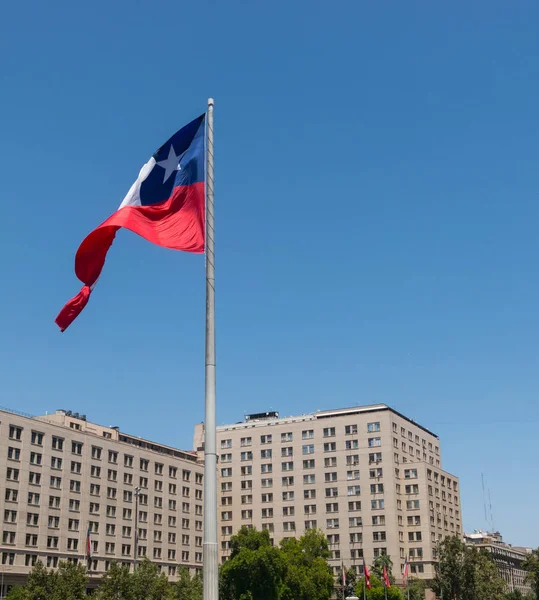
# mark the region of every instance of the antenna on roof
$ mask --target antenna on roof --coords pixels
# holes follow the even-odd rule
[[[495,527],[494,522],[492,510],[491,496],[490,489],[488,491],[488,495],[489,505],[490,515],[491,531],[493,532],[495,531]]]
[[[485,490],[484,481],[484,477],[483,473],[481,473],[482,487],[483,500],[484,508],[484,514],[485,522],[488,528],[488,520],[486,502]]]

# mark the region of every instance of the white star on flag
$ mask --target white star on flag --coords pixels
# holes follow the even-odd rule
[[[175,154],[175,151],[171,143],[169,150],[169,154],[167,159],[156,163],[165,170],[163,182],[164,184],[172,174],[176,171],[181,169],[179,162],[180,157]]]

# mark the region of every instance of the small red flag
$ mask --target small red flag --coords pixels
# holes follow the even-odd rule
[[[390,588],[390,582],[387,571],[386,567],[384,564],[383,571],[383,575],[384,581],[386,588]]]
[[[364,572],[365,582],[367,589],[371,590],[370,574],[364,558],[363,559],[363,566]]]

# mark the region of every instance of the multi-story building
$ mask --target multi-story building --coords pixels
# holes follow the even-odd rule
[[[433,578],[437,542],[447,535],[462,535],[459,480],[443,470],[439,439],[434,433],[385,405],[376,405],[324,411],[284,418],[273,412],[246,416],[244,422],[217,427],[217,439],[219,458],[219,522],[221,561],[229,557],[231,536],[243,525],[269,530],[275,544],[285,537],[302,535],[309,528],[320,528],[327,534],[331,550],[331,563],[336,573],[344,565],[362,572],[363,557],[368,564],[383,553],[391,556],[398,582],[405,558],[409,558],[411,575],[423,578]],[[199,453],[203,448],[204,425],[195,426],[194,444]]]
[[[39,558],[47,567],[54,567],[63,560],[87,564],[87,544],[89,531],[91,554],[88,564],[92,581],[98,580],[114,560],[133,566],[136,558],[148,557],[159,564],[163,572],[174,579],[179,564],[195,569],[202,566],[203,524],[203,468],[195,453],[183,451],[123,433],[116,427],[104,427],[87,421],[85,416],[62,410],[43,417],[32,417],[0,410],[0,514],[3,518],[0,550],[3,587],[0,594],[3,598],[10,584],[22,582]]]
[[[513,591],[518,589],[523,595],[527,595],[532,591],[530,583],[525,581],[527,572],[522,569],[522,563],[531,552],[531,548],[515,547],[504,542],[502,536],[499,532],[490,533],[477,530],[469,534],[464,534],[464,540],[468,545],[487,550],[491,555],[500,575],[507,582],[507,591]]]

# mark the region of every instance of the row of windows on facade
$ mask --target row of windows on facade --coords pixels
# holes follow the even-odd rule
[[[29,527],[38,527],[40,523],[40,513],[26,512],[26,525]],[[17,511],[8,509],[4,509],[4,523],[17,523]],[[48,529],[60,529],[61,520],[59,516],[52,515],[48,515]],[[79,531],[80,520],[75,518],[68,518],[68,531]],[[163,515],[160,513],[153,513],[153,524],[159,526],[163,525]],[[139,510],[138,517],[139,522],[143,524],[148,522],[148,512]],[[89,531],[95,533],[99,533],[99,521],[89,521]],[[177,527],[179,520],[176,516],[168,516],[167,523],[168,527]],[[190,529],[191,523],[191,519],[187,518],[181,518],[181,529]],[[123,520],[132,521],[132,511],[129,509],[124,509],[122,514]],[[106,531],[107,535],[115,535],[116,530],[114,524],[106,524]],[[107,518],[116,518],[116,507],[110,507],[111,511],[107,510]],[[202,521],[195,519],[195,530],[202,531]],[[90,513],[94,516],[99,516],[94,513]]]
[[[348,425],[344,427],[345,435],[354,435],[358,434],[358,425]],[[315,435],[314,429],[302,430],[301,440],[314,439]],[[280,437],[281,443],[292,442],[294,439],[293,432],[283,432]],[[328,427],[323,429],[323,437],[336,437],[336,427]],[[260,437],[260,444],[271,444],[273,441],[273,434],[262,434]],[[371,433],[380,431],[380,422],[374,422],[367,425],[367,432]],[[240,437],[240,445],[243,447],[252,445],[252,436]],[[231,439],[223,439],[221,442],[221,448],[231,448],[233,443]]]
[[[414,448],[414,446],[405,444],[407,442],[401,442],[401,449],[403,453],[408,453],[412,456],[416,456],[420,460],[423,456],[423,460],[427,461],[427,453],[423,448],[423,452],[418,448]],[[393,447],[397,450],[399,447],[399,441],[397,438],[393,438]],[[430,460],[431,464],[434,463],[434,457],[430,455]],[[439,460],[436,460],[436,464],[439,465]],[[438,452],[435,453],[438,454]]]
[[[5,501],[11,503],[19,503],[19,490],[11,488],[6,488],[5,493]],[[28,492],[27,499],[27,504],[33,507],[37,507],[41,506],[41,494],[33,492]],[[61,496],[48,496],[48,503],[49,508],[58,510],[62,508]],[[70,497],[68,506],[70,512],[80,512],[81,508],[81,501]],[[89,502],[89,513],[98,516],[101,514],[102,503],[94,502]],[[115,517],[116,513],[117,507],[113,505],[106,505],[106,517]],[[191,513],[191,502],[181,502],[182,513]],[[17,514],[17,510],[6,509],[4,513],[4,519],[11,515],[15,522]],[[168,510],[176,512],[178,504],[176,500],[169,499],[168,504]],[[154,498],[154,508],[163,508],[162,498]],[[202,515],[202,505],[195,504],[195,515]],[[124,508],[123,515],[132,515],[132,509]],[[143,498],[140,504],[143,506],[148,505],[147,498]],[[139,516],[144,516],[147,518],[147,511],[139,511]]]
[[[346,466],[359,466],[359,454],[354,455],[350,455],[346,457]],[[260,474],[268,474],[273,473],[273,463],[262,463],[260,466]],[[315,459],[308,459],[301,462],[304,470],[312,469],[316,468],[316,464]],[[294,470],[294,461],[286,461],[281,463],[281,471],[285,472]],[[240,472],[242,476],[248,476],[253,474],[253,470],[252,465],[245,465],[240,468]],[[233,473],[233,467],[225,467],[221,469],[221,477],[232,477]],[[330,466],[336,466],[337,462],[327,463],[326,468]]]
[[[330,483],[341,482],[337,472],[328,472],[324,474],[324,483]],[[360,479],[360,470],[347,470],[345,482],[356,481]],[[382,468],[369,469],[369,477],[378,481],[382,478],[383,474]],[[281,485],[288,488],[295,485],[295,476],[285,476],[281,478]],[[416,484],[404,485],[405,494],[419,494],[419,485]],[[310,485],[316,483],[316,474],[307,474],[303,476],[303,485]],[[231,492],[233,488],[233,481],[223,481],[221,484],[221,493]],[[249,490],[253,489],[253,480],[249,479],[244,479],[240,482],[241,490]],[[274,482],[273,478],[264,478],[260,481],[262,489],[272,488]],[[383,493],[383,484],[379,483],[377,484],[370,484],[371,493]],[[401,494],[401,485],[396,483],[396,493]],[[349,492],[356,493],[352,489],[358,486],[349,486]]]
[[[358,440],[346,440],[344,450],[348,452],[360,448]],[[260,456],[261,460],[273,459],[273,449],[260,449]],[[252,461],[254,456],[252,451],[241,451],[240,456],[241,462],[247,462]],[[336,442],[324,443],[324,453],[332,453],[337,451],[337,447]],[[293,447],[281,447],[281,457],[291,458],[294,454]],[[307,455],[316,453],[314,444],[302,445],[302,454]],[[232,462],[233,458],[232,452],[222,453],[220,457],[220,462],[225,463]],[[369,448],[381,446],[381,438],[369,438]],[[427,454],[417,450],[416,457],[418,461],[427,461]],[[396,453],[394,457],[396,463],[408,463],[408,458],[404,456],[401,461],[400,456]],[[429,457],[430,464],[440,467],[440,461],[432,456]],[[413,447],[409,446],[410,456],[414,456]],[[359,464],[359,455],[355,455],[356,463],[354,464]],[[406,453],[407,449],[405,444],[403,444],[402,451]],[[350,464],[351,456],[347,456],[347,464]],[[331,459],[325,458],[325,464]],[[368,462],[371,463],[370,457]],[[397,443],[394,447],[398,447]],[[334,457],[335,462],[337,457]]]
[[[361,489],[360,485],[353,485],[351,486],[347,486],[347,496],[359,496],[361,493]],[[342,496],[337,487],[329,487],[325,489],[325,498]],[[381,494],[384,492],[384,488],[383,484],[371,484],[370,489],[371,494]],[[271,492],[261,494],[261,503],[274,502],[274,494]],[[252,504],[253,500],[252,494],[243,494],[241,497],[241,504]],[[221,505],[233,505],[233,496],[221,496]],[[316,490],[312,489],[310,490],[304,490],[304,498],[316,498]],[[281,499],[285,499],[284,494]],[[250,489],[248,486],[246,489]]]
[[[413,433],[408,431],[408,439],[423,447],[439,455],[439,446],[435,445],[423,438],[420,439],[419,435]],[[360,432],[357,424],[353,424],[344,426],[344,435],[356,435]],[[367,433],[373,433],[381,431],[380,422],[372,422],[367,424]],[[336,427],[328,427],[323,429],[323,438],[334,437],[337,435]],[[314,439],[315,435],[314,429],[307,429],[302,431],[301,440]],[[263,445],[273,443],[273,434],[260,434],[260,443]],[[282,432],[280,438],[281,443],[293,442],[293,432]],[[252,436],[240,437],[240,446],[244,447],[252,445]],[[232,438],[221,440],[221,449],[231,448],[233,443]],[[401,435],[406,438],[406,431],[404,427],[401,427]],[[393,431],[397,433],[398,429],[397,424],[393,422]]]
[[[384,500],[371,500],[371,510],[384,510],[385,507]],[[262,518],[273,518],[274,514],[274,507],[260,508]],[[348,502],[348,512],[357,512],[361,511],[361,501]],[[326,503],[326,513],[339,513],[339,503]],[[230,509],[226,511],[221,511],[221,521],[229,521],[233,520],[233,513]],[[349,526],[353,526],[362,527],[362,517],[349,517]],[[242,519],[253,519],[253,509],[244,509],[240,511]],[[282,515],[286,517],[295,515],[295,507],[282,507]],[[407,510],[419,510],[419,500],[407,502]],[[316,505],[304,505],[305,514],[316,514]],[[327,519],[330,522],[338,521],[338,519]]]
[[[133,498],[138,497],[139,504],[148,504],[148,494],[127,490],[123,490],[123,500],[126,502],[133,502]],[[20,470],[12,467],[8,467],[6,473],[6,481],[20,482]],[[35,471],[29,471],[28,481],[30,485],[41,486],[42,480],[42,473]],[[58,476],[50,476],[49,482],[50,488],[61,489],[62,485],[62,478]],[[89,491],[92,496],[100,496],[101,492],[101,484],[90,483]],[[80,493],[81,491],[81,481],[70,479],[70,491]],[[118,490],[116,487],[107,487],[107,498],[116,499]],[[169,482],[168,491],[170,495],[178,495],[178,485]],[[188,486],[181,486],[181,492],[182,496],[187,498],[191,496],[191,488]],[[72,474],[81,474],[80,463],[72,463],[71,470]],[[132,474],[124,474],[124,485],[133,485],[133,478]],[[154,491],[158,492],[163,492],[163,482],[160,480],[155,481]],[[147,478],[140,477],[140,489],[148,489],[148,482]],[[195,489],[195,499],[202,500],[202,489]],[[155,497],[155,506],[162,504],[162,497]],[[116,475],[112,476],[109,470],[109,481],[116,482]],[[99,477],[101,473],[97,473],[94,477]]]
[[[345,441],[344,451],[355,450],[360,448],[359,439],[350,439]],[[294,454],[294,448],[290,446],[281,447],[280,457],[292,457]],[[328,442],[323,444],[323,451],[326,453],[337,451],[337,442]],[[309,455],[315,453],[315,444],[304,444],[302,447],[302,455]],[[270,448],[260,449],[260,458],[265,459],[269,459],[273,458],[273,449]],[[253,461],[253,452],[249,450],[240,452],[240,457],[241,461]],[[381,438],[368,438],[368,447],[371,448],[381,446]],[[232,453],[223,453],[220,458],[221,462],[232,462]]]
[[[41,557],[36,554],[28,554],[20,555],[14,552],[2,552],[2,565],[14,565],[19,564],[18,558],[23,559],[25,566],[30,567],[35,566],[38,560],[43,560],[44,557]],[[88,565],[86,559],[83,561],[76,557],[60,557],[56,555],[54,556],[46,556],[44,562],[48,568],[54,568],[58,567],[60,562],[65,560],[74,564],[81,564]],[[91,558],[89,566],[89,571],[98,571],[102,563],[105,572],[109,570],[114,560],[102,560]],[[161,572],[167,572],[169,576],[176,576],[178,567],[175,565],[160,565]],[[188,563],[192,554],[188,551],[181,551],[181,561]],[[125,549],[122,545],[122,556],[127,557],[131,556],[131,549],[130,545],[125,545]],[[202,563],[202,552],[194,552],[194,559],[195,563]],[[176,551],[168,551],[168,560],[177,560]],[[162,553],[156,553],[153,558],[162,560],[164,558]],[[147,556],[146,551],[138,553],[139,557]],[[132,562],[123,562],[122,565],[131,567]]]
[[[64,451],[65,439],[56,436],[52,436],[51,443],[51,449],[58,451]],[[22,428],[14,426],[10,426],[10,440],[22,441]],[[79,456],[83,456],[83,442],[71,441],[71,453]],[[12,460],[20,460],[21,454],[20,448],[11,446],[8,450],[8,458]],[[102,460],[103,449],[100,447],[91,445],[91,458],[95,460]],[[32,431],[32,444],[38,446],[43,446],[43,433]],[[119,452],[108,449],[108,463],[118,465]],[[30,453],[30,463],[42,465],[42,454],[36,451]],[[134,456],[127,454],[123,454],[124,466],[130,468],[134,468]],[[145,472],[149,472],[150,464],[150,460],[142,458],[139,461],[139,469]],[[51,468],[62,469],[62,458],[51,457]],[[154,462],[154,471],[156,475],[164,475],[164,463]],[[174,478],[178,477],[179,468],[174,466],[169,465],[168,470],[169,477]],[[191,471],[187,469],[181,469],[183,481],[191,481]],[[195,482],[199,484],[203,483],[203,475],[200,473],[195,473]]]
[[[86,551],[86,543],[79,545],[80,541],[79,538],[69,537],[65,539],[65,547],[61,550],[72,551],[77,551],[83,547]],[[147,538],[147,529],[139,529],[138,541],[143,543],[138,546],[139,555],[145,556],[147,546],[143,545]],[[16,545],[16,541],[17,537],[16,532],[7,531],[3,531],[2,538],[3,545]],[[25,546],[37,548],[39,543],[39,534],[26,533],[25,536]],[[59,536],[47,535],[47,549],[60,550],[60,540]],[[117,548],[120,544],[110,541],[104,543],[105,554],[115,554]],[[91,540],[90,542],[92,555],[98,553],[100,549],[100,545],[98,540]],[[129,527],[123,527],[123,538],[132,538],[132,529]],[[162,543],[162,531],[154,531],[154,543]],[[169,531],[168,540],[168,544],[176,544],[176,534]],[[182,546],[190,546],[190,535],[182,535]],[[195,546],[202,548],[202,536],[195,536]],[[161,547],[154,547],[154,558],[159,557],[162,551]],[[168,549],[169,561],[171,555],[176,553],[175,549]],[[126,547],[130,549],[130,544],[121,544],[122,548],[122,555]]]

